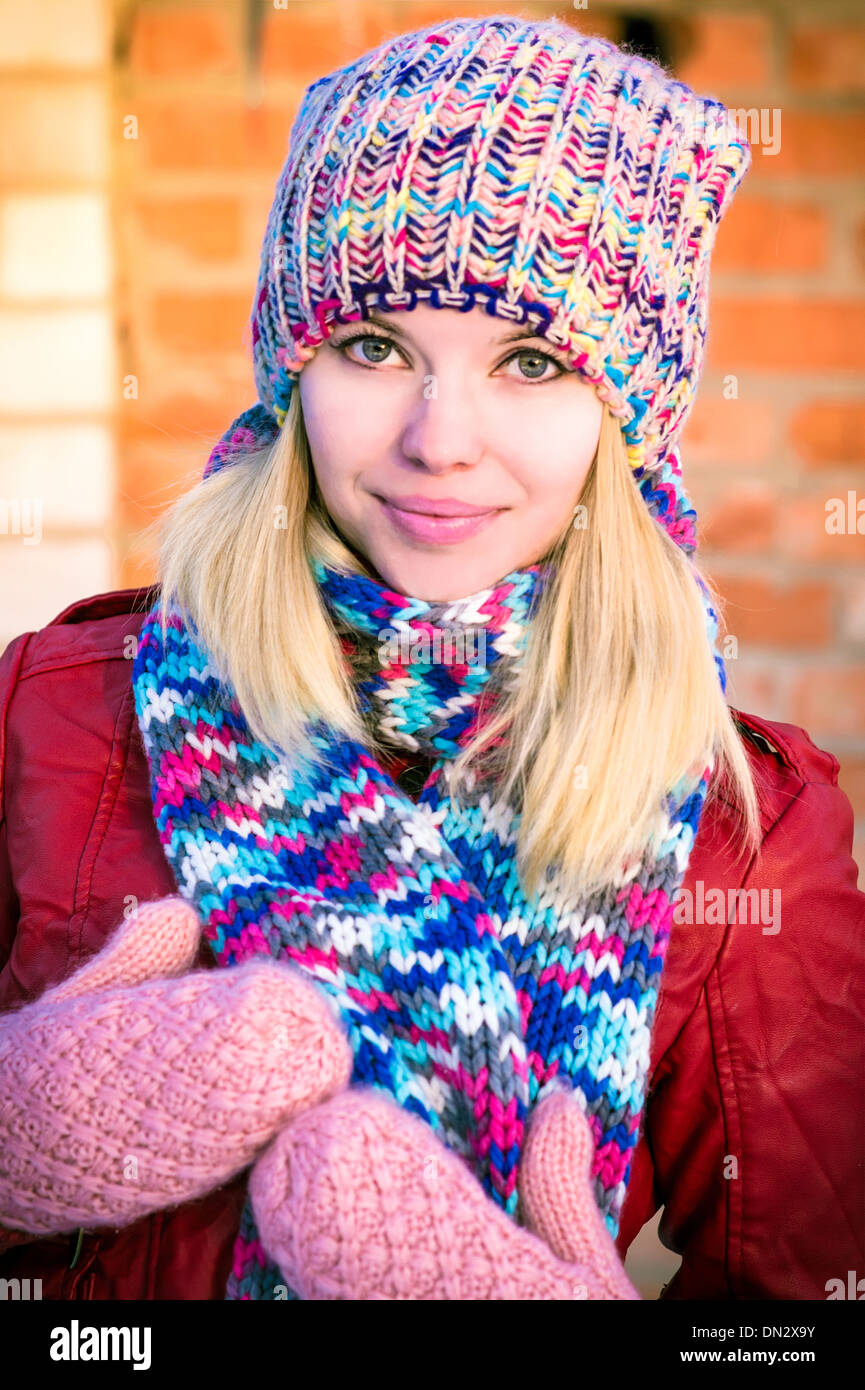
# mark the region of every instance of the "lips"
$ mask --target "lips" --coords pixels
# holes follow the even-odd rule
[[[387,518],[402,536],[417,542],[438,545],[456,544],[476,535],[492,523],[503,509],[499,508],[482,509],[451,499],[444,499],[439,502],[430,502],[426,499],[400,499],[400,505],[379,496],[379,501]],[[446,513],[442,510],[430,511],[430,507],[459,509]],[[417,509],[422,502],[423,510]]]
[[[445,517],[479,516],[501,509],[491,504],[474,504],[451,498],[433,499],[418,495],[381,499],[399,510],[421,514]]]

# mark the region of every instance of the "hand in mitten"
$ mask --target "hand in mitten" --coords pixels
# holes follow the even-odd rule
[[[590,1190],[590,1168],[593,1146],[589,1124],[574,1101],[564,1094],[547,1097],[533,1116],[521,1165],[520,1196],[533,1230],[521,1228],[488,1197],[463,1160],[443,1145],[426,1124],[381,1092],[356,1086],[301,1115],[281,1132],[251,1169],[249,1193],[262,1245],[292,1289],[304,1299],[605,1299],[635,1300],[640,1297],[628,1278]]]
[[[143,904],[121,924],[102,951],[68,979],[34,1001],[0,1015],[0,1225],[42,1236],[87,1227],[128,1225],[144,1215],[204,1195],[242,1171],[290,1119],[349,1084],[354,1058],[342,1026],[317,987],[289,965],[264,956],[227,969],[193,969],[202,927],[193,908],[177,896]]]

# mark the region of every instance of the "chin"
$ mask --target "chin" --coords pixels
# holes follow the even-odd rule
[[[383,580],[398,593],[428,602],[447,602],[459,599],[492,586],[518,565],[507,565],[503,568],[493,560],[484,561],[483,555],[457,556],[454,552],[456,548],[443,548],[441,554],[419,553],[415,556],[393,556],[373,562]]]

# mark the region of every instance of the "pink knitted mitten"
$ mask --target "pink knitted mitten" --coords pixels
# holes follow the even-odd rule
[[[639,1297],[625,1274],[624,1266],[591,1192],[591,1164],[595,1147],[589,1123],[570,1094],[559,1092],[545,1098],[532,1116],[522,1154],[519,1181],[520,1199],[525,1225],[540,1236],[559,1258],[571,1264],[589,1266],[594,1273],[594,1286],[588,1297],[610,1300]]]
[[[0,1224],[35,1234],[54,1234],[81,1227],[126,1226],[144,1215],[204,1195],[242,1171],[291,1118],[349,1084],[353,1054],[338,1018],[318,989],[287,964],[264,956],[229,969],[193,970],[202,926],[193,908],[178,896],[143,904],[122,923],[102,951],[67,980],[33,1001],[0,1016]]]
[[[379,1091],[354,1087],[302,1114],[279,1135],[251,1169],[249,1192],[262,1243],[290,1286],[303,1299],[381,1300],[639,1299],[596,1208],[589,1183],[592,1142],[588,1124],[575,1103],[557,1094],[544,1101],[531,1121],[535,1139],[524,1154],[522,1194],[537,1226],[558,1240],[557,1254],[536,1234],[521,1228],[489,1199],[463,1160],[443,1145],[426,1124]]]

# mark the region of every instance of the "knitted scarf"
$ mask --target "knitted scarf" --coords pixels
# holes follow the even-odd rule
[[[514,866],[519,808],[501,803],[482,779],[453,806],[448,793],[452,760],[520,668],[533,613],[548,574],[540,565],[512,572],[493,587],[456,601],[429,603],[392,592],[384,583],[312,563],[319,591],[353,674],[365,727],[383,729],[388,743],[435,759],[417,804],[399,787],[365,745],[333,734],[320,720],[308,724],[314,745],[328,757],[325,771],[286,757],[252,737],[232,690],[219,679],[194,627],[174,613],[164,636],[154,607],[141,628],[133,672],[136,712],[148,760],[155,823],[180,893],[196,907],[217,962],[228,967],[267,951],[306,973],[327,994],[346,1027],[355,1058],[352,1082],[381,1088],[421,1119],[471,1167],[491,1199],[516,1219],[522,1138],[533,1106],[552,1088],[573,1088],[594,1132],[593,1193],[615,1240],[644,1105],[652,1027],[674,904],[699,824],[712,768],[672,790],[642,862],[586,901],[568,901],[549,869],[544,886],[527,901]],[[262,1248],[247,1198],[226,1292],[228,1299],[296,1298]],[[483,632],[484,661],[443,662],[433,647],[465,628]],[[404,646],[381,658],[385,631],[418,643],[408,660]],[[717,635],[714,614],[701,582],[710,641]]]

